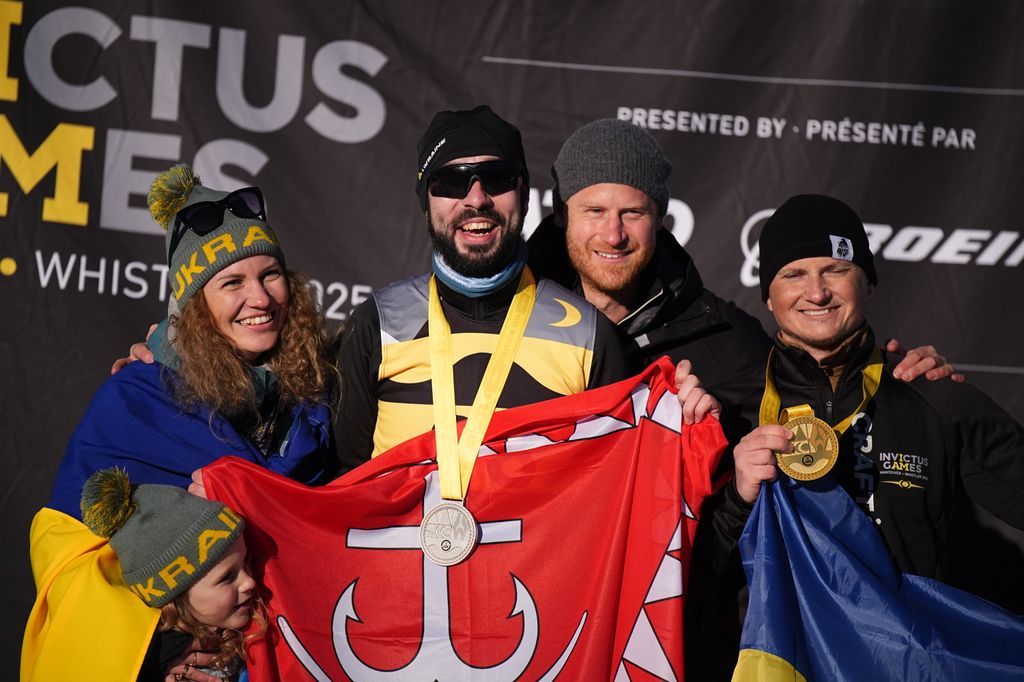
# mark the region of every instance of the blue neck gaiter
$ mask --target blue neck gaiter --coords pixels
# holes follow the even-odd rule
[[[444,285],[457,292],[471,298],[478,298],[498,290],[520,274],[526,262],[527,252],[525,242],[520,239],[515,254],[508,264],[497,273],[489,277],[481,278],[468,277],[453,270],[435,250],[432,255],[433,272]]]

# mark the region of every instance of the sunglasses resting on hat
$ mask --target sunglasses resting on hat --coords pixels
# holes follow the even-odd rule
[[[499,159],[476,163],[447,165],[432,171],[428,180],[428,192],[435,197],[462,199],[468,195],[474,181],[479,181],[487,195],[496,196],[512,190],[518,186],[521,176],[515,165],[505,160]]]
[[[200,236],[206,235],[221,225],[225,209],[240,218],[266,220],[266,213],[264,201],[261,191],[255,187],[247,187],[232,192],[218,201],[201,201],[184,207],[177,213],[168,251],[168,259],[173,255],[187,229]]]

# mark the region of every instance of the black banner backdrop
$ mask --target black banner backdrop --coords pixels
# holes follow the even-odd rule
[[[162,240],[144,205],[151,176],[180,159],[191,162],[208,185],[228,189],[257,183],[268,194],[270,218],[288,250],[289,264],[314,276],[328,316],[338,322],[375,287],[428,268],[429,244],[413,192],[416,140],[435,111],[487,103],[522,129],[533,176],[527,233],[550,208],[550,163],[567,134],[591,119],[616,116],[649,128],[673,161],[669,224],[692,253],[708,286],[770,322],[757,293],[757,234],[764,219],[791,194],[820,191],[853,204],[869,226],[880,279],[870,316],[877,333],[911,344],[933,343],[1016,416],[1024,420],[1021,296],[1024,292],[1023,192],[1024,74],[1019,66],[1024,7],[1007,0],[983,3],[744,1],[649,3],[565,2],[402,2],[286,3],[260,2],[92,2],[69,6],[48,0],[0,0],[0,315],[5,321],[0,332],[0,441],[8,476],[2,488],[4,563],[2,670],[13,670],[33,592],[25,542],[31,517],[46,500],[65,443],[110,364],[164,314],[167,296]]]

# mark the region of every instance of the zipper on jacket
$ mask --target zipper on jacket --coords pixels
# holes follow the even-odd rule
[[[623,319],[616,323],[617,326],[623,327],[633,318],[650,306],[661,297],[664,295],[664,289],[660,289],[658,292],[631,312],[626,315]]]
[[[815,406],[825,405],[825,413],[824,420],[831,425],[833,418],[833,409],[836,396],[835,392],[832,388],[831,383],[827,376],[820,369],[816,368],[815,379],[818,401]]]

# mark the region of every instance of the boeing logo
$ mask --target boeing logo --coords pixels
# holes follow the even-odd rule
[[[948,231],[938,227],[908,226],[897,228],[887,224],[864,223],[871,251],[877,256],[889,261],[908,262],[928,262],[953,265],[971,264],[987,266],[1001,265],[1008,267],[1018,267],[1024,260],[1024,242],[1019,231],[956,228]],[[774,213],[774,209],[765,209],[756,212],[747,219],[740,233],[740,246],[744,259],[740,274],[741,283],[746,287],[759,286],[759,250],[757,239],[762,223]]]

